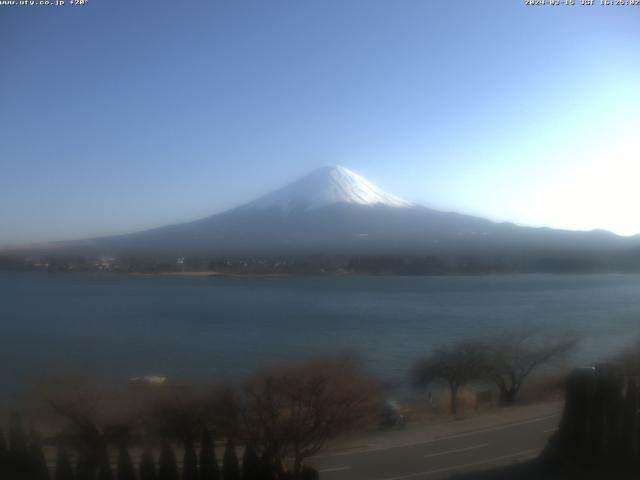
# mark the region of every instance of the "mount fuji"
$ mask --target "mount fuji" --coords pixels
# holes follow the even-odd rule
[[[384,191],[361,176],[341,166],[325,167],[317,170],[297,181],[274,192],[264,196],[244,206],[244,208],[268,209],[277,208],[286,213],[317,209],[337,204],[348,204],[368,206],[413,207],[411,203]]]
[[[447,257],[499,258],[509,262],[531,259],[595,258],[615,256],[640,245],[638,238],[625,238],[603,231],[582,232],[518,226],[510,223],[498,223],[472,216],[435,210],[402,199],[385,191],[347,168],[336,166],[321,168],[282,188],[236,208],[196,221],[163,227],[132,234],[61,243],[55,247],[59,253],[71,252],[75,254],[174,258],[180,256],[220,257],[227,255],[259,256],[266,255],[412,255]]]

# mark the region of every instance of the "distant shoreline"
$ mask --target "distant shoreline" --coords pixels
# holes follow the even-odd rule
[[[609,271],[567,271],[563,272],[553,271],[490,271],[468,272],[424,273],[418,273],[342,271],[306,272],[290,272],[286,273],[280,272],[232,272],[210,271],[187,271],[181,272],[168,270],[147,272],[141,271],[118,271],[76,270],[46,270],[42,269],[22,270],[6,270],[0,269],[0,273],[15,273],[36,272],[70,274],[90,273],[107,275],[112,274],[136,277],[159,277],[192,278],[267,278],[280,277],[284,278],[297,277],[356,277],[362,276],[371,277],[488,277],[542,275],[565,276],[630,275],[640,275],[640,271],[613,270]]]
[[[407,274],[390,272],[386,273],[346,272],[326,272],[320,273],[316,272],[302,273],[232,273],[216,271],[187,271],[183,272],[163,271],[158,272],[126,272],[125,275],[140,277],[166,277],[189,278],[266,278],[280,277],[284,278],[293,277],[346,277],[350,276],[383,277],[487,277],[540,275],[573,276],[614,275],[640,275],[640,272],[614,271],[592,272],[547,272],[541,271],[537,272],[533,271],[529,272],[490,272],[427,274]]]
[[[187,271],[181,272],[164,271],[160,272],[147,273],[139,272],[132,272],[128,275],[150,277],[161,276],[180,277],[197,278],[222,277],[288,277],[292,274],[280,273],[228,273],[216,271]]]

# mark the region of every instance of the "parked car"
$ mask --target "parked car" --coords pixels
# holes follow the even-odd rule
[[[405,416],[402,412],[402,409],[399,403],[395,400],[386,400],[383,406],[381,416],[381,420],[380,424],[381,428],[404,427],[405,423]]]

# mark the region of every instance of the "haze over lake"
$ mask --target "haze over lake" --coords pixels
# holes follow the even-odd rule
[[[357,352],[371,371],[384,380],[398,385],[406,381],[408,368],[417,357],[444,343],[465,338],[497,334],[522,325],[541,326],[551,334],[572,331],[582,336],[580,346],[571,362],[575,364],[594,362],[638,339],[640,335],[640,275],[522,275],[425,277],[371,276],[186,278],[105,274],[20,272],[0,274],[0,385],[5,392],[18,386],[20,382],[50,370],[49,366],[88,371],[96,375],[126,379],[133,376],[156,374],[182,378],[240,380],[259,366],[288,359],[346,350]]]

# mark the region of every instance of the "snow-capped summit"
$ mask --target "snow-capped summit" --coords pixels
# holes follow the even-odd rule
[[[377,206],[382,205],[397,208],[411,207],[415,205],[386,192],[361,176],[342,166],[333,166],[318,169],[304,177],[282,188],[264,196],[242,207],[262,209],[279,208],[286,212],[313,210],[335,204],[353,204],[369,206]]]

